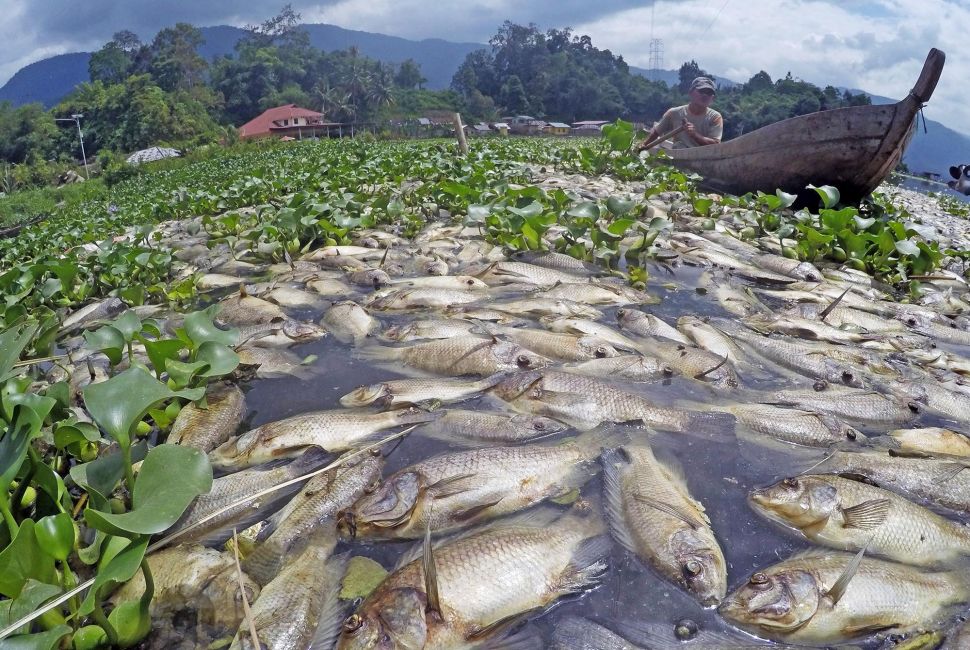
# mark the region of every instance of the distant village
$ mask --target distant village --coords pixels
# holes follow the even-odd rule
[[[426,111],[422,116],[406,120],[398,120],[383,124],[346,123],[326,121],[325,114],[290,104],[269,109],[238,128],[239,137],[244,140],[273,137],[283,140],[295,140],[352,136],[361,131],[389,130],[399,135],[414,137],[445,137],[455,134],[454,113],[446,111]],[[466,136],[500,136],[517,135],[540,136],[598,136],[606,120],[585,120],[568,124],[560,122],[549,122],[526,115],[502,117],[498,122],[468,124],[463,126]]]

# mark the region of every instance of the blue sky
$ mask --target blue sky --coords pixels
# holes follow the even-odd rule
[[[967,30],[970,26],[970,5],[949,0],[662,0],[655,1],[597,0],[333,0],[318,2],[292,0],[305,22],[326,22],[348,28],[387,33],[411,39],[440,38],[485,43],[503,21],[535,22],[542,28],[572,26],[574,33],[589,34],[596,46],[611,49],[632,64],[648,67],[650,33],[664,40],[664,67],[675,68],[691,57],[709,71],[742,82],[763,68],[775,79],[789,72],[809,82],[863,89],[882,96],[903,97],[911,88],[927,50],[935,45],[948,53],[947,67],[926,115],[962,132],[970,133],[970,108],[965,101],[964,80],[970,78],[970,57],[965,56]],[[6,13],[0,32],[0,84],[23,65],[58,53],[96,49],[118,29],[131,29],[147,40],[160,28],[182,21],[202,25],[231,24],[240,26],[273,16],[284,4],[229,0],[0,0]]]

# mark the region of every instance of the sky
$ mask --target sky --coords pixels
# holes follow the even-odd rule
[[[454,41],[486,43],[504,20],[537,24],[541,29],[572,27],[574,34],[588,34],[596,47],[610,49],[633,65],[649,68],[649,39],[663,39],[663,68],[674,69],[690,58],[710,72],[742,83],[762,69],[775,78],[789,73],[811,83],[861,89],[879,95],[901,99],[911,89],[930,46],[950,54],[941,81],[925,115],[970,135],[970,111],[963,80],[970,79],[970,57],[965,56],[970,17],[970,5],[952,0],[596,0],[331,0],[323,1],[291,0],[305,23],[332,23],[345,28],[384,33],[413,39],[438,38]],[[61,53],[98,49],[116,31],[129,28],[147,41],[161,28],[183,21],[202,26],[225,24],[240,26],[259,22],[278,12],[283,3],[223,0],[0,0],[4,16],[0,29],[0,85],[27,63]]]

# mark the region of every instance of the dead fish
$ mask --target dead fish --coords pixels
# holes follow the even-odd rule
[[[786,406],[808,411],[832,415],[839,418],[865,425],[889,425],[907,422],[915,418],[923,408],[919,403],[870,390],[833,386],[820,391],[809,389],[781,390],[764,394],[757,399],[762,403],[780,406]]]
[[[339,340],[344,343],[358,343],[380,329],[380,322],[369,314],[364,308],[352,301],[341,301],[332,305],[323,316],[321,324]]]
[[[433,288],[417,288],[415,289],[398,289],[390,292],[369,302],[368,307],[379,310],[398,310],[424,308],[439,308],[476,302],[482,299],[481,294],[460,290]]]
[[[477,523],[523,510],[550,498],[562,496],[586,483],[598,470],[594,463],[603,449],[623,439],[621,434],[610,431],[593,431],[565,444],[494,447],[441,454],[402,469],[386,479],[377,491],[360,499],[353,507],[341,515],[342,530],[352,537],[386,539],[423,537],[427,529],[442,533],[472,526]]]
[[[301,476],[322,466],[330,456],[322,449],[312,448],[307,450],[297,459],[280,467],[268,469],[250,469],[215,479],[209,492],[196,498],[175,524],[167,532],[172,533],[195,526],[211,515],[242,498]],[[296,484],[234,507],[203,523],[180,537],[183,542],[197,542],[206,545],[217,545],[232,536],[233,529],[243,530],[268,515],[267,510],[300,489]]]
[[[360,286],[368,286],[376,289],[390,285],[392,282],[391,278],[387,272],[381,269],[363,269],[349,273],[347,277],[348,281],[352,284]]]
[[[288,318],[267,323],[239,327],[239,345],[251,345],[257,347],[286,347],[323,338],[328,333],[320,327],[311,323],[305,323]]]
[[[862,441],[866,439],[862,433],[833,416],[802,410],[787,408],[780,408],[763,404],[736,404],[725,409],[735,416],[739,424],[755,432],[783,442],[810,447],[827,447],[848,441]]]
[[[577,282],[587,282],[586,278],[578,277],[574,274],[528,263],[512,261],[502,261],[491,264],[483,271],[476,274],[478,278],[490,285],[499,285],[520,282],[524,282],[543,287],[552,287],[558,284],[565,284]]]
[[[516,251],[512,256],[514,260],[559,271],[585,276],[598,275],[603,273],[602,267],[579,260],[569,255],[552,251]]]
[[[127,305],[118,297],[110,297],[103,300],[89,304],[73,311],[63,319],[58,335],[63,335],[85,327],[90,324],[113,318],[119,315],[127,309]]]
[[[235,349],[241,364],[258,367],[255,375],[260,378],[276,378],[286,376],[293,376],[304,379],[310,378],[314,373],[309,366],[304,365],[301,359],[293,353],[283,349],[259,347],[251,344]]]
[[[726,413],[697,412],[657,405],[641,396],[621,390],[611,384],[592,377],[556,371],[531,371],[512,373],[490,391],[520,411],[554,418],[582,430],[592,429],[604,422],[615,423],[641,421],[646,425],[672,431],[723,435],[726,429],[733,431],[734,417]]]
[[[487,529],[436,548],[391,574],[345,622],[337,648],[341,650],[390,647],[446,649],[480,644],[503,633],[513,621],[521,620],[529,612],[540,612],[564,596],[590,588],[607,566],[604,560],[609,548],[608,537],[602,536],[602,525],[593,518],[563,517],[551,524],[546,513],[537,513],[531,525],[528,519],[497,523]]]
[[[928,428],[906,429],[897,429],[887,433],[895,442],[901,451],[962,457],[970,457],[970,438],[957,432],[939,427],[930,427]]]
[[[346,568],[346,557],[330,558],[332,548],[326,540],[320,541],[313,539],[293,561],[285,567],[277,577],[263,588],[252,606],[248,620],[242,622],[229,650],[250,650],[254,648],[250,625],[255,629],[259,645],[256,650],[290,650],[295,648],[332,647],[340,632],[342,609],[338,598],[341,581]]]
[[[670,464],[658,461],[649,446],[640,443],[604,453],[604,500],[611,529],[616,540],[667,580],[685,589],[704,606],[714,606],[725,596],[727,586],[726,563],[703,506],[690,495],[682,472]]]
[[[642,337],[660,337],[672,340],[687,345],[692,344],[682,333],[659,318],[655,316],[637,310],[621,308],[616,311],[617,321],[622,329]]]
[[[244,281],[239,276],[220,273],[206,273],[199,278],[196,282],[196,288],[202,291],[206,291],[237,286]]]
[[[471,336],[434,340],[397,348],[374,346],[362,348],[357,352],[362,358],[377,362],[396,362],[423,371],[437,374],[455,376],[468,375],[490,376],[499,372],[524,368],[541,368],[551,363],[549,359],[511,342]]]
[[[425,289],[438,289],[472,291],[487,291],[489,287],[479,279],[469,275],[459,275],[455,276],[442,274],[423,277],[404,278],[390,281],[392,286],[410,289],[420,288]]]
[[[965,601],[968,595],[964,578],[955,572],[930,573],[924,569],[832,551],[797,556],[754,573],[747,582],[727,597],[717,611],[731,623],[763,638],[822,645],[840,643],[869,635],[875,632],[902,633],[932,625],[948,606]]]
[[[823,279],[821,271],[811,263],[772,254],[760,254],[753,256],[751,261],[757,266],[772,272],[807,282],[819,282]]]
[[[245,398],[243,393],[234,383],[209,384],[206,391],[204,408],[192,402],[186,404],[181,408],[165,443],[194,447],[207,453],[224,442],[236,431],[246,412]]]
[[[248,295],[243,292],[226,298],[219,302],[219,310],[216,318],[221,322],[233,326],[252,325],[269,323],[278,320],[287,320],[287,315],[279,306],[268,301]]]
[[[510,444],[527,442],[567,430],[567,426],[550,418],[522,414],[492,413],[473,410],[447,409],[436,419],[420,427],[415,433],[465,446],[481,446],[487,444]]]
[[[639,355],[623,355],[610,357],[593,359],[577,363],[566,364],[561,368],[567,372],[598,377],[606,379],[613,378],[639,382],[651,382],[670,377],[675,374],[675,370],[669,365],[653,357],[647,357]]]
[[[865,483],[831,475],[802,475],[785,479],[770,486],[751,491],[747,500],[754,510],[769,519],[797,531],[809,541],[838,550],[857,551],[864,549],[868,553],[910,565],[925,566],[953,565],[970,554],[970,530],[894,493]]]
[[[351,286],[337,279],[317,279],[306,282],[307,288],[326,297],[344,297],[353,296],[356,292]]]
[[[636,304],[656,304],[660,300],[644,292],[620,285],[592,281],[583,283],[577,283],[559,284],[542,292],[543,297],[549,299],[562,299],[590,305],[613,306]]]
[[[308,447],[319,447],[330,453],[344,452],[364,443],[376,434],[386,429],[402,425],[422,423],[434,419],[435,415],[413,410],[403,410],[380,413],[366,413],[343,410],[326,410],[305,413],[262,425],[242,434],[233,437],[208,455],[212,466],[227,470],[243,468],[278,458],[292,457],[300,454]]]
[[[339,401],[343,407],[363,407],[374,403],[384,409],[398,408],[435,402],[448,403],[473,397],[490,388],[501,379],[501,374],[476,381],[434,378],[428,379],[413,379],[391,380],[359,387],[341,397]]]
[[[555,333],[540,329],[504,327],[499,325],[484,325],[484,329],[490,334],[502,337],[537,353],[547,358],[568,361],[579,361],[619,356],[619,352],[608,342],[593,336]]]
[[[265,299],[282,307],[299,308],[307,308],[319,305],[322,297],[317,293],[309,292],[298,288],[282,286],[278,286],[270,291],[265,295]]]
[[[541,298],[534,298],[515,300],[490,304],[490,309],[510,314],[536,317],[551,316],[578,317],[599,320],[604,317],[603,313],[593,307],[573,301],[560,299],[549,299]]]
[[[457,319],[424,319],[413,321],[404,325],[396,325],[388,328],[383,334],[383,338],[388,340],[402,343],[430,339],[444,339],[471,334],[481,335],[483,331],[480,324],[469,320]]]
[[[553,315],[541,318],[540,322],[548,329],[555,332],[566,333],[577,335],[588,335],[603,339],[619,350],[631,352],[637,351],[643,344],[630,338],[610,326],[594,321],[583,318],[567,317]]]
[[[337,512],[349,507],[369,490],[373,491],[379,485],[383,466],[383,457],[378,449],[311,478],[293,498],[278,512],[274,514],[259,532],[255,548],[247,555],[243,564],[246,572],[263,585],[273,580],[286,563],[294,561],[294,556],[309,539],[316,538],[321,546],[328,545],[331,553],[337,542]]]

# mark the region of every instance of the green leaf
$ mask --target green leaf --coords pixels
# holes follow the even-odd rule
[[[0,442],[0,485],[4,490],[17,474],[26,457],[29,443],[39,432],[43,421],[34,410],[24,404],[14,406],[13,422],[8,428]]]
[[[200,376],[206,378],[219,377],[233,372],[239,364],[239,357],[231,348],[223,344],[211,340],[203,343],[199,346],[197,353],[197,361],[202,361],[208,364],[208,368],[202,372]]]
[[[173,391],[139,367],[133,367],[104,382],[86,386],[83,390],[83,397],[86,409],[103,430],[125,448],[130,445],[131,431],[146,414],[149,409],[168,399],[179,397],[192,401],[200,399],[204,393],[204,388]]]
[[[48,600],[60,594],[62,590],[57,586],[45,583],[29,578],[24,585],[17,599],[0,602],[0,627],[5,627],[31,613]],[[29,630],[29,625],[21,629],[24,634]],[[1,640],[0,648],[4,647]]]
[[[204,310],[190,313],[184,317],[184,330],[196,348],[206,341],[216,341],[231,346],[235,345],[239,338],[239,331],[234,328],[223,330],[215,326],[213,319],[220,305],[213,305]]]
[[[34,522],[29,519],[22,522],[15,538],[0,554],[0,594],[12,598],[17,598],[29,578],[49,583],[54,581],[54,559],[42,551],[36,539]]]
[[[527,203],[521,208],[508,206],[507,210],[512,213],[525,218],[535,217],[541,214],[543,210],[542,205],[537,201],[532,200]]]
[[[89,509],[85,511],[85,519],[92,527],[110,534],[127,536],[131,534],[150,535],[162,532],[172,526],[196,497],[209,491],[212,484],[212,470],[206,455],[198,449],[176,445],[162,444],[152,449],[147,456],[136,479],[132,497],[132,511],[120,514],[111,514]],[[172,481],[172,468],[178,468],[178,481]]]
[[[709,216],[711,208],[714,202],[712,198],[702,197],[700,198],[696,198],[693,202],[693,208],[696,214],[703,217]]]
[[[0,382],[6,381],[9,377],[20,372],[12,368],[37,331],[39,325],[32,323],[30,324],[20,324],[9,328],[0,334]]]
[[[199,361],[188,363],[173,359],[167,359],[165,363],[165,369],[169,376],[176,385],[180,387],[185,387],[190,385],[195,377],[208,369],[208,363],[204,361]]]
[[[178,339],[170,339],[150,340],[143,337],[138,337],[138,339],[144,346],[150,362],[158,375],[166,369],[166,361],[170,359],[178,360],[182,351],[186,346],[182,340]]]
[[[116,452],[104,455],[91,462],[75,465],[70,470],[71,479],[77,484],[89,492],[93,492],[105,499],[113,492],[115,487],[124,475],[124,461],[123,456],[120,452]],[[143,441],[133,446],[131,450],[132,462],[137,462],[145,458],[148,450],[147,443]]]
[[[624,215],[631,211],[636,204],[636,201],[624,199],[611,195],[607,200],[606,205],[609,212],[617,217]]]
[[[108,358],[112,365],[116,365],[121,362],[126,345],[126,341],[124,335],[112,325],[106,325],[96,330],[86,330],[83,335],[88,346],[93,349],[104,353]]]
[[[628,219],[618,219],[613,222],[607,227],[607,231],[611,234],[617,236],[623,236],[635,222],[635,220],[627,218]]]
[[[72,628],[66,625],[60,624],[55,626],[49,630],[43,632],[13,636],[0,640],[0,650],[54,650],[60,647],[61,643],[61,639],[72,632]]]
[[[521,229],[523,238],[527,241],[529,245],[528,247],[533,250],[538,250],[540,239],[538,234],[528,223],[524,223]]]
[[[779,207],[783,208],[787,208],[794,204],[797,199],[797,195],[787,193],[777,188],[775,195],[780,201]]]
[[[837,205],[840,199],[840,194],[838,189],[832,186],[827,185],[819,187],[810,184],[806,187],[809,189],[815,190],[821,198],[824,207],[829,209]]]
[[[905,255],[916,256],[920,255],[920,249],[916,243],[909,239],[905,239],[895,242],[895,247],[898,252]]]
[[[71,417],[56,424],[53,433],[53,438],[55,447],[61,450],[76,442],[87,441],[92,442],[96,442],[101,439],[101,434],[97,427],[90,422],[78,421],[76,417]]]
[[[566,213],[568,216],[572,217],[592,219],[598,219],[601,215],[600,209],[597,203],[589,201],[585,201],[574,204]]]
[[[121,333],[125,341],[129,342],[133,340],[136,334],[140,332],[142,328],[142,324],[135,312],[131,310],[127,310],[118,318],[109,324]]]
[[[100,569],[91,588],[78,610],[81,615],[88,615],[92,613],[101,596],[100,592],[104,586],[123,583],[131,579],[139,569],[149,541],[149,536],[143,536],[131,542]]]
[[[875,223],[875,218],[865,218],[858,216],[853,217],[857,232],[861,232],[865,231]]]
[[[75,540],[75,531],[73,521],[69,513],[65,512],[44,517],[37,521],[35,529],[38,544],[42,550],[53,558],[60,561],[66,561],[72,550]]]
[[[610,146],[612,151],[627,151],[631,146],[636,133],[631,123],[619,119],[612,124],[603,125],[603,137]]]

